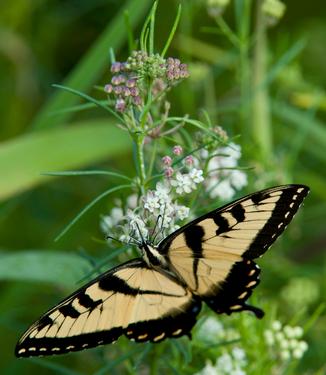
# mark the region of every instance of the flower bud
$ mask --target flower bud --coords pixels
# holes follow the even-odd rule
[[[111,67],[111,71],[112,73],[116,73],[120,72],[121,68],[121,63],[119,62],[116,62],[112,63]]]
[[[182,154],[183,150],[181,146],[179,145],[177,145],[173,147],[173,153],[178,156]]]
[[[124,112],[124,111],[126,108],[126,104],[124,100],[125,99],[119,98],[116,102],[115,109],[120,112]]]
[[[163,157],[162,160],[163,164],[167,166],[170,166],[172,162],[172,160],[170,156],[167,155]]]
[[[108,93],[112,93],[113,89],[113,86],[111,84],[107,84],[106,86],[105,84],[104,91]]]
[[[164,171],[164,173],[165,177],[169,178],[172,177],[173,173],[174,173],[174,169],[171,167],[167,167]]]

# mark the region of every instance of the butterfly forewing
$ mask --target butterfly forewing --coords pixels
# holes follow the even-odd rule
[[[246,259],[253,259],[262,255],[283,231],[293,217],[309,190],[305,185],[287,185],[268,189],[247,196],[223,207],[213,211],[195,220],[166,238],[159,246],[159,251],[165,255],[171,267],[187,284],[194,293],[204,297],[215,295],[220,292],[221,288],[227,288],[225,283],[233,267]],[[244,282],[242,277],[239,277],[238,283]]]
[[[138,341],[148,341],[157,342],[169,337],[178,337],[189,333],[196,321],[196,315],[200,312],[201,302],[179,283],[165,275],[148,267],[144,261],[140,259],[128,262],[110,271],[79,290],[48,312],[39,320],[23,335],[16,348],[16,356],[29,356],[59,354],[113,342],[124,333],[129,338]]]

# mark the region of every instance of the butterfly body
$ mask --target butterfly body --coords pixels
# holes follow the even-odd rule
[[[175,338],[190,334],[201,308],[202,303],[206,303],[214,312],[230,314],[246,310],[251,311],[260,319],[264,314],[262,310],[246,303],[254,288],[258,285],[260,270],[254,260],[264,254],[292,219],[309,190],[305,185],[287,185],[268,189],[249,195],[204,215],[198,218],[171,234],[156,246],[144,241],[140,247],[142,257],[127,262],[108,271],[78,290],[47,312],[26,331],[17,344],[16,355],[20,357],[60,354],[114,342],[122,335],[138,342],[159,342],[167,338]]]

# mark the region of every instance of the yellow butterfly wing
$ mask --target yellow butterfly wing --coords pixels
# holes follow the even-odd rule
[[[229,314],[234,311],[251,310],[260,317],[264,314],[261,310],[245,304],[245,300],[249,297],[253,289],[259,282],[258,278],[260,270],[253,260],[264,253],[284,230],[287,225],[292,219],[309,190],[305,185],[287,185],[268,189],[249,195],[203,216],[184,226],[161,242],[159,246],[159,252],[165,256],[170,268],[183,280],[194,294],[200,296],[211,307],[217,312],[225,312]]]
[[[196,315],[200,312],[201,304],[199,299],[194,296],[177,281],[147,266],[143,259],[135,259],[107,272],[80,289],[50,310],[28,329],[18,342],[15,353],[18,357],[59,354],[114,342],[123,334],[129,338],[139,342],[146,341],[158,342],[168,337],[178,337],[189,333],[196,321]]]

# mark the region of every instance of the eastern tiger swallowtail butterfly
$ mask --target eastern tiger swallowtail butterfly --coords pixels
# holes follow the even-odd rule
[[[304,185],[287,185],[268,189],[251,194],[199,217],[171,234],[156,246],[144,241],[140,247],[142,258],[133,259],[106,272],[78,290],[47,312],[26,331],[17,344],[15,354],[19,357],[60,354],[115,342],[122,335],[137,342],[150,341],[156,343],[168,338],[176,338],[186,334],[190,337],[190,332],[201,309],[201,304],[205,303],[218,314],[223,313],[229,314],[246,310],[253,312],[258,318],[262,318],[264,314],[263,310],[245,303],[259,282],[260,270],[254,260],[263,254],[283,231],[293,217],[310,189]]]

